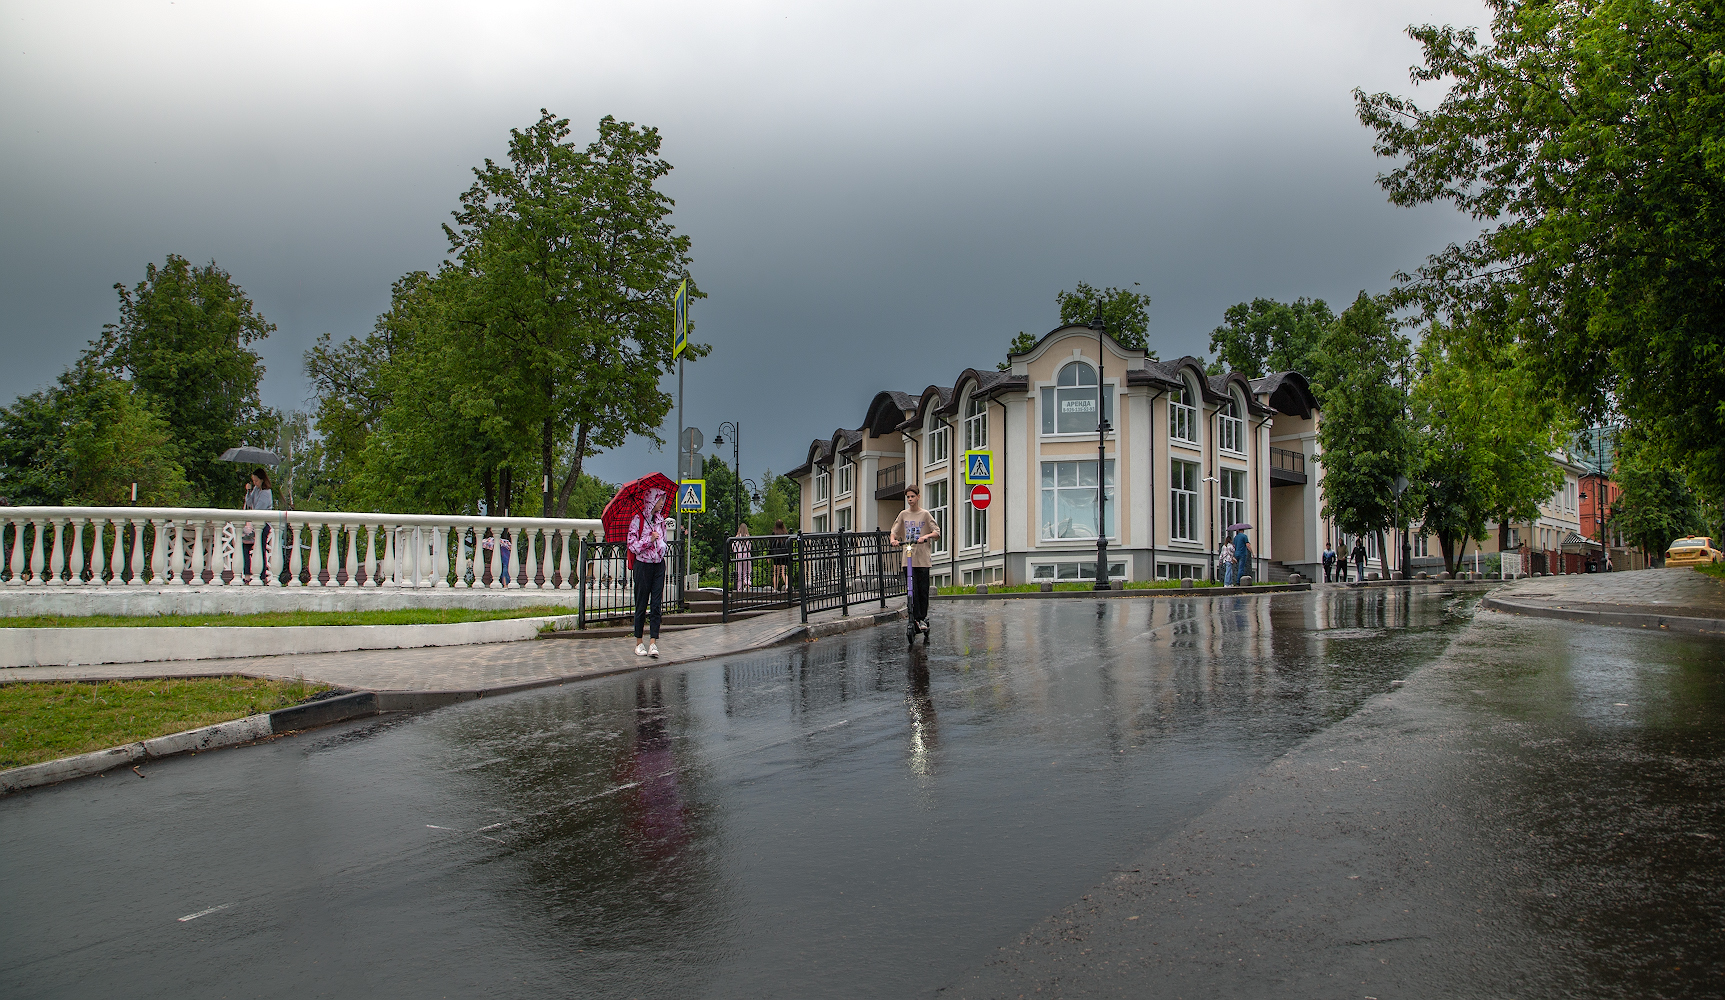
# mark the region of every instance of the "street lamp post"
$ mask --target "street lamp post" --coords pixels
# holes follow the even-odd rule
[[[732,435],[733,453],[733,473],[735,488],[733,501],[734,513],[732,533],[736,530],[734,525],[741,523],[740,508],[743,494],[740,464],[740,422],[721,422],[713,440],[714,445],[723,445],[725,428],[729,428]]]
[[[1098,412],[1097,521],[1097,563],[1094,590],[1103,591],[1111,589],[1108,565],[1105,513],[1106,479],[1106,435],[1111,428],[1106,418],[1104,373],[1105,345],[1105,322],[1099,307],[1090,326],[1098,335],[1098,355],[1097,398]]]

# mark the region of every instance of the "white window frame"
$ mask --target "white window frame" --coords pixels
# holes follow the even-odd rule
[[[1085,581],[1095,582],[1095,558],[1085,559],[1050,561],[1037,560],[1031,564],[1031,583],[1065,583]],[[1128,576],[1125,561],[1117,562],[1109,560],[1109,575],[1111,580],[1126,580]]]
[[[939,533],[932,543],[932,553],[945,553],[947,549],[946,536],[948,517],[949,484],[944,480],[933,480],[924,485],[924,494],[925,506],[933,517]]]
[[[1039,540],[1046,542],[1069,541],[1076,539],[1093,541],[1097,535],[1060,535],[1050,531],[1057,531],[1057,521],[1049,518],[1051,500],[1053,513],[1060,510],[1059,493],[1063,490],[1092,490],[1098,487],[1061,486],[1059,480],[1059,467],[1064,465],[1075,466],[1073,479],[1078,483],[1082,483],[1082,467],[1096,463],[1094,459],[1087,460],[1075,458],[1057,459],[1042,461],[1038,481]],[[1107,459],[1100,488],[1104,490],[1103,528],[1111,539],[1118,538],[1118,490],[1114,487],[1117,467],[1114,459]],[[1053,485],[1048,484],[1050,466],[1054,469]],[[1111,491],[1117,495],[1111,497],[1106,494]],[[1093,500],[1089,505],[1094,508]]]
[[[1168,398],[1169,437],[1172,442],[1193,446],[1198,446],[1199,442],[1197,435],[1199,426],[1198,407],[1190,401],[1195,394],[1190,384],[1182,381],[1182,387],[1169,391]]]
[[[855,463],[847,456],[841,455],[838,468],[837,489],[835,496],[840,497],[848,496],[854,491],[855,473]]]
[[[824,502],[829,498],[831,485],[830,472],[827,467],[818,465],[815,470],[814,487],[814,502]]]
[[[855,531],[855,516],[854,509],[850,507],[836,509],[836,530]]]
[[[1220,408],[1218,417],[1219,429],[1218,447],[1222,451],[1240,455],[1245,454],[1243,407],[1235,396],[1231,392],[1228,399]]]
[[[1245,518],[1246,502],[1246,474],[1244,470],[1223,468],[1218,475],[1218,492],[1220,499],[1220,528],[1224,528],[1228,525],[1243,522]],[[1230,495],[1229,490],[1230,481],[1238,492],[1238,496]]]
[[[1113,426],[1112,409],[1115,392],[1109,387],[1118,383],[1099,383],[1097,369],[1086,360],[1074,359],[1061,367],[1057,372],[1055,382],[1041,386],[1039,395],[1041,411],[1038,424],[1040,436],[1047,438],[1092,436],[1097,432],[1094,423],[1086,429],[1061,429],[1061,414],[1066,396],[1077,396],[1087,392],[1093,393],[1100,400],[1101,416]],[[1064,381],[1070,370],[1074,381],[1068,383]]]
[[[813,515],[813,533],[827,533],[830,529],[830,525],[829,516],[824,513]]]
[[[948,458],[948,440],[949,428],[944,424],[936,422],[929,425],[925,435],[927,441],[925,467],[933,467],[945,463]]]
[[[1169,538],[1174,541],[1197,541],[1201,525],[1197,489],[1201,469],[1198,463],[1177,459],[1171,459],[1170,472],[1170,511]],[[1190,476],[1191,489],[1184,488],[1184,482]]]
[[[980,510],[974,507],[967,494],[964,503],[966,526],[966,549],[976,548],[980,547],[986,549],[988,541],[988,522],[986,510]]]
[[[988,405],[987,400],[972,396],[967,400],[964,422],[964,432],[965,450],[986,450],[988,446]]]

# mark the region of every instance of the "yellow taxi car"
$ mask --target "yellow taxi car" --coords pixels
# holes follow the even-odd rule
[[[1665,563],[1667,567],[1694,566],[1725,561],[1725,554],[1712,544],[1712,540],[1706,536],[1687,536],[1672,543],[1668,549]]]

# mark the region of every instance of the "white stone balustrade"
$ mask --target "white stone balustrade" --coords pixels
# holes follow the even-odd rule
[[[7,587],[239,586],[337,588],[436,588],[573,590],[580,539],[603,537],[601,521],[590,519],[507,518],[291,511],[255,512],[197,508],[0,507],[0,576]]]

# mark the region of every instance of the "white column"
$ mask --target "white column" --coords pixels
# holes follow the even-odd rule
[[[446,524],[426,530],[431,531],[431,540],[433,575],[431,584],[434,589],[449,589],[449,559],[447,549],[450,530]]]
[[[201,586],[204,582],[204,573],[207,561],[205,543],[205,533],[206,523],[197,521],[192,527],[192,547],[190,557],[191,586]]]
[[[145,582],[145,530],[150,522],[148,518],[132,518],[132,547],[130,557],[130,578],[127,582],[127,586],[143,586]],[[116,555],[116,561],[120,556]]]
[[[377,560],[374,546],[375,526],[371,525],[361,525],[359,529],[362,533],[362,540],[360,544],[360,562],[364,572],[364,587],[375,588],[380,584],[377,577]]]
[[[108,583],[103,576],[107,561],[103,548],[104,540],[104,527],[109,523],[107,518],[91,518],[92,542],[90,564],[91,579],[90,586],[104,586]],[[118,545],[118,536],[114,543]]]
[[[572,589],[573,585],[571,574],[570,543],[570,536],[571,532],[567,529],[557,529],[556,536],[559,545],[558,578],[558,589],[563,590]]]
[[[379,570],[380,586],[395,587],[399,585],[396,572],[396,528],[392,525],[384,525],[379,528],[382,543],[381,562]]]

